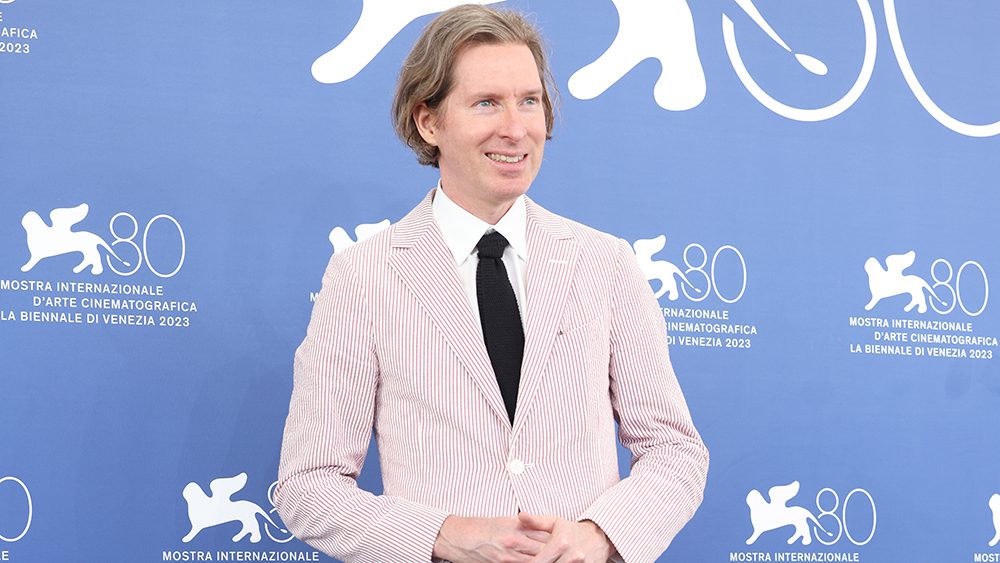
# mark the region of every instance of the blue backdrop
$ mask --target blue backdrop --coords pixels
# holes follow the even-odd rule
[[[1000,419],[1000,324],[994,303],[999,272],[997,179],[1000,166],[1000,4],[982,1],[956,3],[837,1],[523,0],[497,3],[531,12],[549,40],[562,106],[546,161],[529,194],[544,206],[632,242],[667,317],[674,367],[713,460],[703,506],[660,560],[674,562],[777,561],[951,562],[1000,560],[1000,546],[989,546],[1000,525],[1000,476],[996,440]],[[408,211],[438,179],[393,136],[388,111],[397,70],[422,26],[449,1],[151,2],[0,1],[0,560],[25,561],[330,560],[284,533],[269,501],[291,387],[292,361],[329,255]],[[237,540],[238,520],[192,532],[185,492],[244,473],[247,484],[232,497],[256,504],[275,521],[252,515],[261,535]],[[359,483],[380,491],[377,460],[372,454]]]

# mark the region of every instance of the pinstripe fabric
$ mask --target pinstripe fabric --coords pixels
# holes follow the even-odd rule
[[[526,342],[516,418],[509,422],[491,365],[452,259],[434,221],[429,197],[396,225],[332,258],[305,339],[295,355],[295,382],[284,437],[275,503],[291,532],[318,549],[346,561],[429,562],[436,534],[447,515],[512,516],[520,510],[595,521],[608,535],[626,562],[656,560],[701,503],[709,456],[692,423],[668,358],[664,323],[657,304],[626,243],[545,211],[529,200],[527,205]],[[372,427],[379,446],[385,494],[376,497],[355,487]],[[613,421],[620,420],[620,440],[633,452],[632,476],[619,481]]]

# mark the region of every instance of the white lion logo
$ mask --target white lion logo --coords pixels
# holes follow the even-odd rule
[[[911,298],[910,302],[903,308],[906,313],[916,307],[919,313],[925,313],[927,309],[927,303],[924,290],[943,306],[948,306],[934,292],[928,283],[921,277],[914,275],[903,275],[903,271],[915,262],[915,252],[911,250],[904,254],[891,255],[886,258],[886,268],[883,270],[881,263],[874,257],[868,258],[864,266],[867,273],[871,297],[870,301],[864,308],[869,311],[883,298],[904,294],[909,294]]]
[[[995,535],[988,545],[991,547],[996,546],[1000,540],[1000,494],[993,494],[988,503],[992,513],[993,524],[995,529]]]
[[[387,218],[378,223],[360,224],[355,228],[355,234],[356,240],[351,238],[344,228],[338,226],[331,230],[329,234],[329,239],[335,250],[335,254],[342,252],[357,243],[363,242],[389,226],[390,222]]]
[[[790,545],[801,538],[803,545],[809,545],[812,541],[809,525],[811,523],[828,535],[832,537],[831,533],[824,529],[812,513],[805,508],[797,506],[789,506],[785,504],[799,492],[799,481],[794,481],[787,485],[775,486],[769,489],[768,494],[770,502],[765,501],[760,492],[755,489],[750,491],[745,499],[750,509],[750,517],[753,528],[753,534],[746,541],[746,545],[751,545],[759,538],[762,533],[790,525],[794,527],[794,534],[786,541]]]
[[[270,524],[282,533],[288,533],[285,529],[278,526],[260,506],[248,500],[232,500],[231,496],[243,489],[247,481],[247,473],[241,473],[236,476],[227,478],[217,478],[210,483],[211,496],[207,495],[197,483],[193,482],[188,483],[183,490],[183,495],[188,505],[188,514],[191,525],[191,531],[181,539],[184,543],[189,542],[203,529],[235,521],[242,523],[241,531],[231,540],[236,543],[249,534],[251,543],[259,543],[262,537],[257,515],[261,516]]]
[[[671,301],[677,301],[679,294],[676,278],[680,278],[684,284],[696,292],[701,294],[701,290],[695,287],[678,267],[672,263],[662,260],[653,260],[652,256],[663,249],[666,243],[666,238],[664,234],[652,239],[639,239],[632,244],[639,265],[647,280],[658,280],[661,284],[659,289],[654,294],[657,299],[666,294]]]
[[[28,211],[22,218],[21,222],[26,234],[28,248],[31,255],[29,261],[21,267],[21,272],[28,272],[42,259],[69,253],[80,252],[83,256],[82,262],[73,269],[73,273],[79,273],[89,267],[92,274],[97,275],[103,272],[100,250],[101,247],[126,266],[130,264],[117,256],[111,247],[98,235],[85,231],[71,231],[72,227],[86,218],[90,207],[85,203],[72,208],[55,208],[48,214],[52,223],[50,227],[35,211]]]

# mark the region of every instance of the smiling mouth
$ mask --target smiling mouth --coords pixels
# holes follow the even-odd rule
[[[490,159],[496,162],[505,163],[517,163],[523,160],[527,156],[526,154],[512,155],[507,155],[499,153],[486,153],[486,156]]]

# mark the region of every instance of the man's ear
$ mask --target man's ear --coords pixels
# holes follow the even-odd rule
[[[413,111],[412,117],[419,133],[425,142],[432,146],[437,146],[436,138],[437,126],[437,115],[425,103],[421,103]]]

